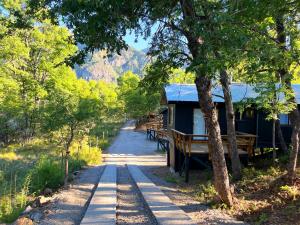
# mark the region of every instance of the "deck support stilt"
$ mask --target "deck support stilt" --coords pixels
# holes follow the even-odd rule
[[[186,155],[185,158],[185,182],[188,183],[189,179],[189,169],[190,157]]]

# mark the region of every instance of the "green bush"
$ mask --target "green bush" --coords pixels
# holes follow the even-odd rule
[[[70,156],[69,163],[69,173],[71,173],[75,171],[79,170],[84,166],[86,165],[86,162],[82,160],[71,157]]]
[[[58,159],[44,156],[42,156],[38,161],[36,165],[31,172],[32,181],[31,184],[31,192],[40,192],[46,188],[56,189],[60,187],[63,183],[64,177],[63,167]]]
[[[213,184],[209,181],[205,184],[201,184],[199,187],[199,190],[197,191],[198,195],[197,196],[199,201],[211,202],[217,195],[217,191],[215,189]]]
[[[85,139],[81,142],[81,146],[79,148],[79,143],[74,143],[71,148],[71,158],[80,162],[84,162],[85,163],[81,165],[99,165],[102,161],[102,152],[100,148],[94,147],[89,147],[87,139]]]

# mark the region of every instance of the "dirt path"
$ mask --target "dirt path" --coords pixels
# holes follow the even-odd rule
[[[120,131],[118,136],[108,150],[108,154],[104,154],[104,157],[106,164],[113,164],[118,165],[117,178],[117,199],[118,203],[117,210],[117,224],[124,225],[130,224],[145,225],[156,225],[157,223],[151,212],[140,193],[136,185],[133,181],[126,166],[130,164],[137,165],[144,167],[162,166],[165,165],[165,159],[164,155],[158,154],[155,152],[156,148],[156,143],[146,140],[146,135],[143,133],[133,131],[134,127],[134,121],[129,121]]]

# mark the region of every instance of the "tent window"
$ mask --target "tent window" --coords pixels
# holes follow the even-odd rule
[[[281,126],[282,125],[289,125],[290,123],[288,114],[280,114],[279,116]]]

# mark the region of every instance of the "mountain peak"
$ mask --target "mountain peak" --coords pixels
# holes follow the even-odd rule
[[[147,58],[146,53],[148,49],[141,50],[141,51],[137,50],[130,46],[127,50],[123,50],[120,55],[114,53],[111,57],[107,57],[107,54],[105,50],[95,51],[83,65],[76,65],[75,70],[78,77],[83,78],[89,80],[103,80],[107,82],[116,82],[117,78],[130,69],[134,73],[142,77],[144,67],[147,62]]]

